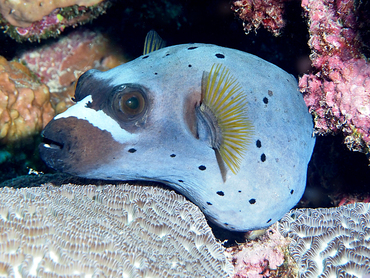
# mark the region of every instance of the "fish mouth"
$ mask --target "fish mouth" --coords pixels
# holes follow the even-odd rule
[[[47,166],[57,171],[79,176],[86,176],[92,170],[106,165],[112,162],[122,146],[121,144],[115,141],[110,133],[92,125],[86,120],[82,120],[75,117],[67,117],[54,119],[47,124],[41,134],[42,140],[39,145],[39,152],[41,159],[45,162]]]
[[[42,139],[39,145],[39,153],[42,160],[50,167],[56,170],[60,171],[64,171],[65,167],[64,162],[68,156],[68,134],[58,126],[63,122],[59,120],[51,120],[45,128],[41,133]]]
[[[44,134],[41,134],[42,138],[42,143],[41,141],[40,147],[46,148],[47,149],[58,150],[62,150],[64,146],[64,143],[59,142],[51,139],[44,136]]]

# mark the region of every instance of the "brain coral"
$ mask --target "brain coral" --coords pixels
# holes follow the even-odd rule
[[[15,61],[8,62],[6,59],[0,56],[0,144],[4,144],[22,139],[41,131],[46,124],[54,117],[54,110],[50,103],[50,94],[47,86],[40,83],[28,68],[21,64]]]
[[[284,216],[280,223],[279,231],[285,236],[289,236],[292,240],[289,248],[291,254],[297,263],[299,268],[300,277],[345,277],[349,278],[362,277],[368,277],[370,274],[370,203],[356,203],[350,205],[326,209],[327,208],[313,209],[301,209],[293,210]]]
[[[0,189],[0,273],[7,273],[8,277],[154,277],[225,277],[232,272],[232,265],[226,260],[223,247],[214,237],[202,213],[197,207],[175,192],[151,186],[146,187],[127,185],[97,187],[92,185],[88,186],[65,185],[58,187],[47,184],[41,187],[20,189],[4,188]]]

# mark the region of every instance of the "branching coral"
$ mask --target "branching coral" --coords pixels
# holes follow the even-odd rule
[[[47,86],[39,82],[30,70],[23,65],[15,61],[9,62],[4,58],[0,56],[0,143],[4,144],[24,139],[41,131],[45,126],[54,116],[54,110],[50,103],[50,94]]]
[[[350,205],[326,209],[301,209],[293,210],[284,216],[280,222],[279,229],[284,236],[288,236],[293,239],[289,248],[292,256],[298,264],[300,277],[349,277],[347,278],[363,277],[370,274],[370,203],[356,203]]]
[[[49,184],[36,188],[26,188],[17,190],[9,188],[0,188],[0,271],[14,276],[43,277],[170,277],[225,277],[232,272],[232,265],[225,259],[224,249],[214,237],[201,211],[183,197],[171,191],[151,186],[146,187],[126,185],[97,187],[92,185],[88,186],[64,185],[58,188]]]

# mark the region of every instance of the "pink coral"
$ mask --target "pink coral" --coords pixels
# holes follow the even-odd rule
[[[60,15],[60,9],[56,9],[48,15],[44,16],[41,20],[34,22],[28,27],[14,27],[17,34],[16,38],[20,41],[22,37],[22,39],[27,39],[31,41],[38,40],[42,37],[55,36],[60,34],[65,28],[69,26],[73,26],[78,24],[89,20],[92,18],[91,13],[87,11],[81,15],[77,15],[68,19]]]
[[[104,13],[106,9],[110,6],[110,2],[102,0],[60,0],[42,1],[38,0],[20,1],[12,1],[0,0],[0,24],[5,26],[6,31],[10,36],[18,41],[28,40],[32,41],[58,35],[67,27],[85,23]]]
[[[232,5],[232,9],[238,16],[243,22],[243,26],[246,33],[248,33],[253,29],[257,30],[261,24],[276,36],[280,34],[280,30],[284,27],[285,23],[283,19],[284,3],[287,0],[262,0],[264,1],[256,0],[239,0],[237,1],[233,1]]]
[[[0,12],[5,19],[11,24],[15,26],[22,27],[28,27],[34,22],[41,20],[45,16],[49,14],[54,10],[58,8],[71,6],[75,5],[82,6],[87,6],[87,7],[95,5],[103,0],[58,0],[42,1],[38,0],[20,1],[14,1],[0,0]]]
[[[295,264],[291,258],[285,255],[287,252],[287,248],[289,244],[289,240],[283,237],[277,229],[277,224],[273,224],[263,235],[256,239],[248,241],[235,247],[231,247],[226,250],[228,256],[234,265],[234,278],[246,278],[281,277],[288,277],[294,274],[297,274],[298,270],[295,266]]]
[[[341,131],[346,135],[345,143],[351,149],[367,152],[370,145],[370,64],[362,55],[359,50],[362,43],[357,27],[355,12],[356,8],[355,1],[346,0],[333,2],[321,0],[303,0],[302,5],[309,17],[309,27],[310,37],[309,44],[312,50],[311,59],[315,72],[303,75],[299,82],[300,89],[304,94],[305,101],[315,119],[315,129],[318,134],[324,134]]]
[[[114,53],[118,52],[110,45],[109,40],[100,33],[84,30],[86,31],[76,31],[52,44],[33,50],[24,53],[19,59],[26,63],[30,69],[36,73],[42,82],[48,86],[52,95],[52,102],[56,107],[57,113],[61,112],[72,104],[71,98],[74,94],[74,84],[80,75],[90,69],[95,68],[102,70],[117,66],[126,60],[120,55]]]

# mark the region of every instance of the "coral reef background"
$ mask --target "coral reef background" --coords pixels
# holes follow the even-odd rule
[[[369,142],[368,137],[364,136],[368,131],[368,119],[369,103],[358,102],[360,110],[346,109],[362,117],[362,125],[355,124],[356,118],[343,118],[343,108],[339,106],[340,92],[349,88],[337,86],[344,76],[348,79],[353,73],[345,75],[343,71],[361,63],[364,69],[360,74],[368,76],[369,40],[369,20],[365,15],[370,13],[370,5],[361,0],[355,18],[345,11],[353,11],[353,1],[338,1],[338,6],[325,5],[326,1],[236,1],[212,0],[200,1],[193,0],[185,1],[166,0],[146,1],[125,0],[99,3],[86,9],[77,5],[69,10],[57,9],[42,17],[38,22],[20,26],[10,25],[11,21],[1,17],[0,24],[5,32],[0,32],[0,54],[3,67],[0,71],[0,125],[2,143],[0,147],[0,186],[10,186],[15,187],[32,186],[51,181],[57,184],[72,182],[76,184],[98,184],[102,181],[86,181],[65,175],[55,174],[40,161],[36,149],[41,129],[54,114],[68,107],[78,75],[91,68],[107,69],[142,55],[143,44],[146,33],[152,29],[156,30],[168,45],[194,42],[211,43],[252,53],[277,65],[301,80],[300,85],[306,100],[314,116],[318,135],[315,149],[309,167],[306,193],[297,207],[304,208],[331,207],[370,199]],[[271,259],[271,265],[262,260],[240,261],[240,254],[234,257],[239,268],[241,277],[253,269],[254,273],[264,273],[266,277],[277,277],[288,270],[276,266],[272,262],[288,259],[283,249],[276,249],[274,235],[261,237],[260,244],[246,242],[244,246],[262,248],[269,240],[277,252],[265,254]],[[13,107],[7,99],[12,82],[20,96],[25,89],[21,82],[32,83],[34,98]],[[244,235],[239,234],[228,234],[213,227],[213,233],[235,252],[235,241],[245,243]],[[347,28],[354,19],[356,30],[347,30],[347,36],[356,33],[356,37],[345,37],[342,33],[335,35],[342,21]],[[311,24],[314,19],[313,13],[318,6],[327,10],[317,27]],[[10,74],[6,74],[1,70],[12,66],[23,72],[20,83]],[[346,64],[332,75],[327,71],[338,65],[336,58],[345,56]],[[26,115],[34,115],[31,125],[21,121],[25,111],[33,111]],[[16,118],[11,129],[6,129],[3,118]],[[333,46],[337,46],[322,52],[319,47],[325,44]],[[13,130],[13,134],[24,134],[20,140],[4,130]],[[32,126],[32,130],[17,130],[18,126]],[[239,251],[249,254],[242,245]],[[44,91],[44,97],[39,96],[38,90]],[[365,91],[364,96],[368,98],[370,91]],[[341,16],[337,15],[338,11],[344,11]],[[310,81],[318,86],[312,87]]]

